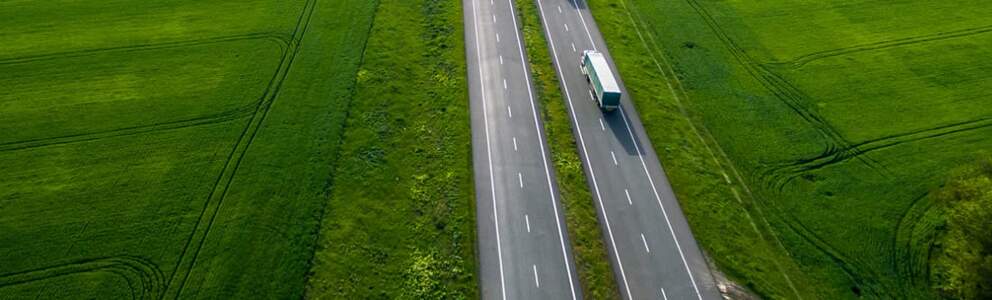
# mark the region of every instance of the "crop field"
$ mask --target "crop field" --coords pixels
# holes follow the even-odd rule
[[[176,0],[158,1],[2,1],[0,7],[0,195],[0,298],[96,299],[117,298],[300,298],[303,294],[329,184],[349,101],[375,7],[370,1],[253,1]]]
[[[758,293],[773,298],[937,298],[930,286],[930,257],[943,216],[934,206],[933,191],[944,182],[950,170],[966,165],[992,148],[992,89],[992,6],[977,0],[933,1],[832,1],[590,0],[590,5],[663,160],[703,248],[728,275]],[[748,234],[710,224],[714,220],[748,219],[753,231]],[[699,137],[672,132],[665,126],[682,126],[686,119]],[[689,161],[712,158],[711,169],[705,171]],[[729,191],[722,196],[696,192],[706,187]],[[711,180],[713,173],[725,176],[725,183]],[[761,243],[741,242],[756,237]],[[688,180],[696,171],[700,180]]]

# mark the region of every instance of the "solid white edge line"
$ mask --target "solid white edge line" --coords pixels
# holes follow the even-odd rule
[[[554,212],[556,225],[569,283],[572,300],[577,300],[574,281],[565,243],[556,199],[555,198],[553,184],[550,175],[550,170],[544,147],[544,141],[539,128],[540,125],[537,111],[526,63],[521,63],[524,75],[533,116],[539,142],[540,151],[542,156],[542,162],[545,170],[547,182],[551,199],[551,204]],[[511,15],[511,20],[513,24],[519,54],[522,62],[528,61],[525,57],[519,30],[517,23],[513,0],[507,0],[509,5],[508,9]]]
[[[625,126],[638,154],[643,169],[650,182],[652,190],[660,207],[669,230],[677,248],[681,259],[684,265],[698,299],[703,300],[698,288],[698,287],[691,270],[689,267],[682,248],[675,233],[666,210],[656,189],[655,184],[643,158],[643,153],[640,149],[637,140],[633,134],[622,106],[619,110]]]
[[[582,14],[577,3],[578,0],[571,0],[571,1],[576,4],[572,6],[576,8],[575,9],[576,13],[579,17],[584,28],[586,32],[590,42],[592,46],[594,51],[598,51],[596,44],[591,35],[590,31]]]
[[[494,226],[496,235],[498,255],[500,284],[501,294],[501,299],[506,300],[506,295],[504,271],[501,243],[501,239],[499,231],[498,214],[492,159],[487,107],[487,99],[485,91],[485,87],[483,67],[481,56],[481,49],[479,41],[478,16],[478,9],[475,0],[472,0],[473,12],[473,23],[474,27],[476,48],[480,81],[481,94],[483,102],[483,106],[485,129],[485,134],[487,149],[488,166],[493,207]]]
[[[679,251],[680,257],[685,267],[698,299],[702,300],[702,297],[690,268],[689,267],[683,251],[669,219],[667,212],[662,203],[659,195],[657,191],[652,177],[647,167],[637,141],[633,134],[622,107],[620,108],[622,118],[623,118],[625,126],[631,138],[638,153],[644,171],[649,180],[653,192],[659,205],[661,208],[670,232]],[[591,33],[578,5],[575,5],[576,13],[579,16],[590,42],[593,46],[593,50],[597,49],[595,41],[592,37]],[[575,2],[580,0],[571,0]]]
[[[586,164],[590,174],[595,192],[597,197],[596,198],[603,215],[608,234],[621,276],[626,293],[631,300],[632,298],[629,286],[620,256],[618,252],[606,209],[602,199],[595,174],[590,164]],[[570,112],[578,135],[583,154],[588,153],[578,121],[574,111],[572,101],[565,80],[560,80],[561,84],[563,85]],[[555,44],[553,39],[548,31],[544,31],[554,56],[555,65],[558,70],[559,76],[563,75]],[[542,18],[542,22],[546,22],[547,19],[544,12],[542,0],[537,0]]]

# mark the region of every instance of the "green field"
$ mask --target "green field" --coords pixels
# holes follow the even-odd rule
[[[449,203],[450,224],[427,224],[416,233],[444,235],[454,232],[458,240],[423,255],[435,255],[439,261],[461,256],[453,265],[462,269],[443,288],[474,295],[474,269],[469,149],[460,32],[452,30],[461,18],[440,18],[438,35],[459,37],[445,40],[440,54],[451,55],[438,73],[417,73],[416,81],[426,81],[441,75],[452,77],[436,92],[459,91],[443,104],[420,99],[381,98],[365,89],[368,69],[358,72],[364,56],[382,57],[386,51],[365,48],[375,14],[389,6],[372,1],[187,1],[85,1],[0,1],[0,132],[0,261],[0,298],[210,298],[214,299],[295,298],[305,297],[312,274],[334,267],[314,263],[324,216],[343,222],[359,218],[341,211],[356,202],[375,203],[380,197],[352,197],[362,185],[337,190],[333,183],[364,183],[370,176],[385,180],[395,174],[417,174],[402,181],[422,180],[429,187],[420,195],[413,186],[396,184],[411,194],[377,194],[402,204],[440,210],[439,203]],[[369,133],[365,120],[378,118],[436,132],[432,135],[398,136],[390,141],[407,144],[381,156],[410,157],[399,164],[410,169],[367,169],[366,174],[347,172],[369,163],[349,160],[357,154],[376,156],[381,152],[354,149],[356,137]],[[388,102],[448,112],[441,121],[464,125],[441,130],[410,110],[396,116],[374,114],[375,104]],[[398,65],[418,65],[431,53],[420,52],[391,61]],[[417,173],[425,160],[445,167]],[[448,182],[441,200],[431,184]],[[381,255],[407,254],[406,249],[383,249]],[[420,263],[427,269],[439,268],[437,262]],[[353,273],[378,280],[374,273]],[[395,219],[374,220],[391,226]],[[378,16],[379,23],[398,16]],[[344,280],[356,276],[330,273]]]
[[[777,298],[855,298],[936,298],[929,286],[929,258],[942,217],[934,207],[932,191],[944,182],[950,170],[969,163],[992,146],[992,80],[988,76],[992,70],[992,7],[981,1],[718,1],[696,0],[666,1],[640,0],[610,1],[592,0],[590,5],[619,64],[620,69],[669,172],[701,244],[728,275],[765,296]],[[709,224],[714,219],[738,219],[743,208],[763,243],[740,242],[743,236]],[[725,182],[685,179],[695,171],[709,177],[711,172],[728,174]],[[665,125],[677,127],[687,119],[699,137],[671,132]],[[708,187],[729,191],[742,197],[705,195],[693,192]],[[691,161],[713,157],[711,170],[694,170]],[[678,152],[665,146],[688,140]]]

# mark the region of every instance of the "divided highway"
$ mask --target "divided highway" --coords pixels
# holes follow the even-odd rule
[[[635,109],[622,82],[622,74],[617,72],[600,34],[583,0],[535,0],[538,4],[543,26],[573,122],[573,129],[594,198],[617,282],[623,296],[628,299],[720,299],[713,278],[693,236]],[[604,53],[619,81],[623,95],[620,108],[610,113],[601,112],[593,98],[588,83],[578,67],[583,50],[596,50]]]
[[[576,275],[554,175],[548,160],[548,153],[534,97],[516,15],[510,0],[463,0],[466,48],[470,94],[473,158],[477,205],[477,227],[482,295],[483,299],[582,299]]]

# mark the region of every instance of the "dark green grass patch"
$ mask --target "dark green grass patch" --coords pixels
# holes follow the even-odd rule
[[[278,2],[150,1],[4,2],[1,12],[0,84],[8,88],[0,97],[0,122],[6,132],[0,145],[0,212],[0,296],[15,298],[107,298],[125,294],[137,298],[298,298],[302,296],[332,173],[355,76],[375,6],[367,1],[282,1]]]
[[[594,0],[590,3],[658,151],[702,246],[725,272],[759,293],[774,298],[855,298],[933,298],[926,264],[940,219],[930,193],[953,167],[966,163],[989,145],[992,96],[986,91],[989,54],[989,7],[977,1],[815,2],[765,1],[761,2],[629,0],[620,3]],[[751,218],[764,244],[709,224],[715,219],[730,221]],[[721,204],[716,197],[686,193],[693,190],[729,190],[741,197]],[[678,117],[664,118],[676,109],[689,118],[693,128],[679,129]],[[723,172],[731,186],[725,187],[710,179]],[[715,160],[694,170],[688,162]],[[711,149],[693,147],[697,140]],[[728,219],[738,210],[749,212]],[[665,90],[670,84],[676,93]]]
[[[306,294],[307,298],[350,299],[463,299],[477,297],[474,248],[475,227],[468,105],[460,0],[380,0],[357,81],[334,181]]]

